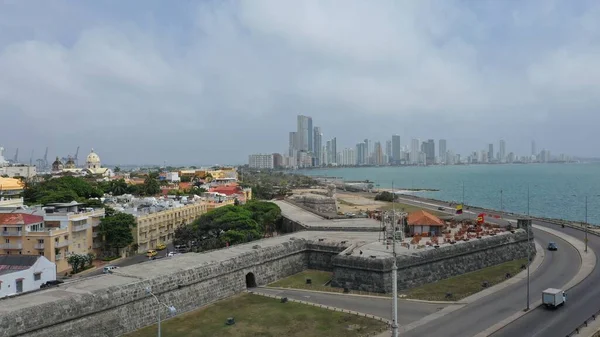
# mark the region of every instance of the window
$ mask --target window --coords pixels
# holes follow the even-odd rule
[[[5,239],[5,243],[10,243],[9,239]]]
[[[38,273],[34,273],[34,281],[38,281],[41,280],[41,272],[36,272]]]

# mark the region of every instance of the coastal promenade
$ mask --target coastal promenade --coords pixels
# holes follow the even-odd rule
[[[556,311],[548,311],[541,307],[533,309],[528,313],[495,333],[491,336],[516,336],[563,337],[568,335],[600,310],[600,288],[596,286],[600,281],[600,270],[597,266],[598,260],[587,277],[569,289],[569,303]],[[584,233],[579,226],[568,226],[569,222],[563,221],[568,224],[563,228],[557,221],[542,219],[534,219],[533,225],[548,228],[560,233],[574,237],[582,241],[584,240]],[[411,196],[401,196],[401,202],[435,209],[448,203]],[[473,215],[483,212],[488,212],[501,215],[506,219],[515,220],[520,216],[513,214],[471,206],[465,212]],[[600,252],[600,238],[595,231],[590,231],[588,247],[595,252]],[[532,292],[532,296],[540,295]],[[558,252],[563,253],[562,249]]]

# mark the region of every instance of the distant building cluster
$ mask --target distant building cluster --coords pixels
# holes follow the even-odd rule
[[[456,153],[448,146],[446,138],[437,140],[432,139],[422,140],[413,138],[407,144],[402,145],[400,135],[395,134],[383,142],[366,139],[358,143],[353,147],[338,148],[337,138],[333,137],[324,141],[322,130],[319,126],[314,126],[311,116],[297,115],[297,129],[289,133],[288,148],[287,153],[253,154],[249,156],[249,167],[257,169],[326,167],[339,166],[367,166],[410,165],[414,166],[437,165],[492,164],[565,162],[572,161],[572,158],[562,154],[553,158],[548,150],[537,151],[533,140],[531,155],[518,156],[513,152],[507,152],[505,140],[499,140],[498,151],[494,151],[494,144],[490,144],[484,149],[471,152],[466,157]]]

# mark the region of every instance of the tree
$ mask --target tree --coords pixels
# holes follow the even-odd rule
[[[143,187],[142,187],[144,194],[150,196],[158,194],[160,191],[160,186],[157,180],[150,175],[144,180],[144,182]]]
[[[81,178],[68,176],[47,180],[37,183],[34,182],[26,184],[24,194],[25,201],[29,204],[40,203],[45,204],[49,203],[77,201],[82,202],[90,198],[98,198],[103,196],[103,191],[97,183],[93,184]]]
[[[73,274],[75,274],[84,269],[85,269],[86,265],[92,262],[87,261],[91,261],[89,256],[85,254],[71,254],[67,259],[67,263],[71,266]]]
[[[117,173],[121,172],[121,168],[118,166],[116,166],[113,171],[115,172],[113,173]]]
[[[119,180],[114,180],[110,182],[109,188],[111,193],[116,196],[125,194],[128,190],[128,186],[124,179],[117,179]]]
[[[384,191],[379,193],[375,196],[375,200],[380,201],[382,201],[391,202],[395,200],[393,199],[397,199],[397,195],[394,195],[393,193],[386,191]]]
[[[133,243],[134,239],[133,238],[132,229],[136,227],[136,221],[134,215],[118,212],[110,216],[107,216],[102,219],[99,226],[99,232],[104,238],[104,244],[105,250],[110,252],[115,255],[118,254],[118,250],[126,247]]]

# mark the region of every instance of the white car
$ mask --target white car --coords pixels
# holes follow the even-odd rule
[[[173,252],[169,252],[167,255],[167,257],[172,257],[178,255],[182,255],[179,253],[175,252],[171,251]]]

